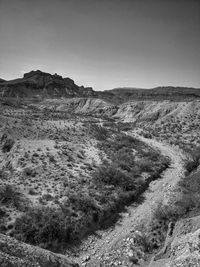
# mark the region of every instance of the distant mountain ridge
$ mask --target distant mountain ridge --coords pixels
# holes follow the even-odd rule
[[[1,98],[8,97],[30,98],[34,97],[39,99],[50,98],[56,98],[65,97],[69,98],[74,97],[87,97],[100,98],[113,103],[118,104],[126,102],[130,100],[174,100],[178,101],[187,100],[200,99],[200,89],[189,87],[180,87],[166,86],[149,89],[123,87],[125,88],[115,88],[110,90],[102,91],[94,91],[91,87],[77,86],[73,80],[69,78],[64,78],[57,74],[51,74],[36,70],[24,74],[23,78],[16,79],[7,81],[0,79],[0,94]]]
[[[181,87],[165,86],[161,87],[162,86],[150,89],[136,88],[126,88],[128,87],[120,88],[115,88],[111,90],[105,91],[103,92],[105,93],[109,96],[111,93],[113,101],[115,98],[115,102],[119,102],[120,103],[125,102],[131,100],[184,100],[189,100],[196,99],[200,98],[200,89],[189,87]]]

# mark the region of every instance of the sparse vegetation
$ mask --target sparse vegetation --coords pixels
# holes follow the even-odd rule
[[[154,179],[167,167],[168,161],[150,148],[137,140],[121,133],[125,126],[130,130],[129,124],[116,126],[114,122],[109,121],[106,127],[98,125],[96,119],[89,117],[79,117],[72,120],[67,117],[65,123],[64,119],[68,114],[53,111],[45,113],[46,117],[39,111],[33,108],[33,115],[24,116],[22,121],[20,117],[15,118],[16,122],[14,128],[16,138],[33,138],[29,140],[17,141],[13,153],[13,161],[18,165],[12,166],[13,176],[9,176],[12,181],[25,189],[30,200],[33,204],[33,208],[24,210],[21,216],[17,218],[13,228],[8,231],[20,240],[54,250],[62,250],[63,245],[81,240],[85,235],[98,229],[109,225],[115,221],[123,207],[136,199],[147,187],[149,182]],[[87,143],[92,147],[95,158],[90,159],[86,150]],[[21,173],[14,172],[16,167],[21,169]],[[148,179],[142,177],[143,173],[148,173]],[[32,227],[28,226],[32,219]],[[32,127],[36,127],[35,133]],[[58,223],[58,229],[55,228]]]
[[[16,109],[12,106],[4,106],[0,120],[1,126],[6,125],[5,132],[11,132],[16,140],[7,142],[2,139],[2,158],[6,164],[0,174],[0,217],[1,231],[29,243],[60,252],[69,245],[76,244],[89,234],[96,230],[105,228],[116,222],[120,213],[129,204],[138,200],[151,181],[158,179],[160,175],[169,165],[169,159],[164,157],[159,153],[135,138],[128,136],[128,131],[136,129],[135,125],[142,128],[140,133],[147,138],[158,139],[179,146],[191,155],[192,161],[186,163],[187,174],[198,167],[200,155],[195,134],[198,124],[186,121],[183,123],[175,117],[165,121],[160,114],[149,116],[146,121],[145,116],[133,123],[123,123],[113,119],[108,121],[106,117],[97,118],[90,115],[79,115],[61,110],[57,101],[54,107],[51,103],[43,103],[40,107],[40,102],[28,104],[25,110],[21,105]],[[190,175],[180,183],[176,201],[170,207],[160,203],[156,209],[150,231],[135,237],[134,241],[137,246],[130,247],[131,252],[128,256],[132,263],[138,264],[140,257],[162,246],[169,224],[190,213],[199,211],[199,182],[197,177]],[[18,192],[24,192],[30,202],[30,207],[23,208],[22,194]],[[183,133],[188,133],[188,140],[181,137]],[[191,139],[188,129],[191,125]],[[16,186],[10,187],[9,182]]]
[[[35,245],[38,245],[44,248],[49,248],[55,250],[60,246],[68,242],[70,238],[71,232],[69,220],[70,220],[69,216],[65,216],[65,214],[60,211],[50,208],[35,208],[31,209],[15,221],[15,228],[13,234],[16,238],[24,242]]]

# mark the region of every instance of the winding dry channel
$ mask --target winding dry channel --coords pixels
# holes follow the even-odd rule
[[[184,164],[186,157],[181,150],[176,147],[171,146],[165,143],[159,142],[153,139],[148,139],[141,136],[133,132],[131,134],[129,131],[129,135],[133,136],[144,142],[153,148],[160,151],[163,155],[169,157],[171,161],[170,166],[163,173],[160,179],[153,181],[149,186],[148,190],[143,194],[144,198],[143,203],[139,204],[133,204],[128,207],[126,212],[122,213],[122,217],[119,222],[115,224],[115,226],[110,229],[102,231],[98,231],[96,235],[88,238],[88,239],[85,243],[80,256],[77,260],[80,266],[88,266],[92,267],[101,266],[105,266],[101,264],[104,254],[109,252],[115,244],[124,238],[130,232],[134,231],[135,227],[145,221],[151,220],[152,212],[153,209],[159,201],[163,198],[167,200],[169,194],[172,189],[183,176],[185,171]]]

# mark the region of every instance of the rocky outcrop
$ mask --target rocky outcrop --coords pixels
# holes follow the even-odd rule
[[[155,257],[154,261],[151,263],[150,267],[188,267],[188,266],[192,267],[196,267],[200,266],[200,216],[190,217],[192,218],[183,219],[179,220],[176,224],[171,237],[167,239],[165,246],[165,253],[159,253],[159,256]]]
[[[179,267],[177,266],[188,267],[188,266],[195,267],[200,266],[200,229],[199,229],[193,233],[189,233],[181,236],[174,239],[171,245],[170,256],[171,257],[169,263],[166,264],[166,267]]]
[[[86,88],[82,86],[81,87],[75,84],[73,80],[69,78],[64,78],[61,76],[56,74],[52,75],[39,70],[35,71],[32,71],[28,73],[25,73],[23,78],[9,81],[2,81],[0,84],[0,94],[2,98],[9,97],[15,97],[26,98],[35,97],[39,99],[57,97],[63,97],[86,96],[91,96],[95,95],[95,94],[92,88]]]
[[[3,267],[78,267],[78,264],[73,263],[66,258],[65,256],[59,255],[43,249],[20,242],[10,237],[0,234],[0,266]]]

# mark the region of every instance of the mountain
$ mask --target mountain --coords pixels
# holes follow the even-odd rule
[[[41,70],[36,70],[24,74],[23,78],[7,81],[0,79],[0,97],[29,98],[35,98],[39,99],[50,98],[59,98],[63,97],[67,98],[76,97],[88,97],[99,98],[114,104],[120,104],[126,102],[130,100],[172,100],[181,101],[199,99],[200,97],[200,89],[191,88],[185,87],[174,87],[170,86],[162,87],[157,87],[152,89],[130,88],[125,87],[123,88],[116,88],[111,90],[101,91],[94,91],[91,87],[77,86],[73,80],[69,78],[63,78],[62,76],[55,74],[54,75],[40,71]]]
[[[64,78],[61,76],[56,74],[52,75],[38,70],[37,71],[33,71],[24,74],[23,78],[13,80],[9,81],[0,81],[0,93],[2,97],[20,97],[25,98],[29,97],[48,98],[64,97],[87,96],[93,96],[95,91],[90,87],[84,88],[86,87],[76,85],[72,79],[68,78]]]
[[[184,100],[188,100],[200,98],[200,89],[198,89],[190,87],[178,87],[168,86],[164,86],[162,87],[158,87],[150,89],[132,88],[126,88],[128,87],[121,88],[117,88],[110,90],[104,91],[104,93],[114,101],[117,103],[122,103],[131,100],[177,100],[175,101]]]

